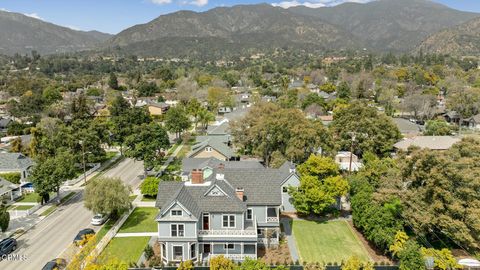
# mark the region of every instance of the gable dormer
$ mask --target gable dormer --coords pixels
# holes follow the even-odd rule
[[[205,196],[216,197],[228,196],[225,191],[222,190],[219,186],[215,185],[214,184],[205,194]]]

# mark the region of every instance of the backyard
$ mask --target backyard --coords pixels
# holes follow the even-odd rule
[[[153,207],[137,207],[128,218],[120,229],[118,233],[123,233],[146,232],[157,232],[158,228],[157,227],[157,223],[155,220],[155,218],[158,213],[158,209]]]
[[[335,263],[340,263],[345,260],[354,255],[365,261],[371,260],[366,249],[351,229],[346,221],[328,221],[324,222],[316,221],[294,220],[292,225],[293,233],[295,237],[297,247],[301,260],[306,262]]]

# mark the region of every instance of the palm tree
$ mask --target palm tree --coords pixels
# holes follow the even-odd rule
[[[200,124],[201,122],[202,129],[206,131],[208,127],[209,122],[216,120],[214,114],[207,110],[208,109],[202,108],[198,113],[198,117]]]

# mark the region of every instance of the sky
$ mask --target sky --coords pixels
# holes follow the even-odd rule
[[[311,7],[333,6],[345,2],[367,2],[371,0],[0,0],[0,10],[23,13],[23,14],[77,30],[82,30],[86,31],[93,30],[114,34],[134,25],[148,22],[161,15],[173,12],[179,10],[185,10],[204,11],[215,7],[226,6],[231,6],[239,4],[253,4],[266,2],[277,6],[286,7],[298,5],[305,5]],[[460,10],[471,11],[480,13],[480,0],[431,0]]]

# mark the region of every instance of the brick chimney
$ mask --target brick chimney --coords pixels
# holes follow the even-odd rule
[[[191,173],[191,183],[194,184],[203,184],[204,180],[203,177],[203,173],[202,169],[193,169]]]
[[[244,189],[242,188],[236,188],[236,195],[242,202],[244,199]]]
[[[219,180],[225,180],[224,175],[224,173],[225,165],[222,163],[218,165],[216,172],[216,179]]]

